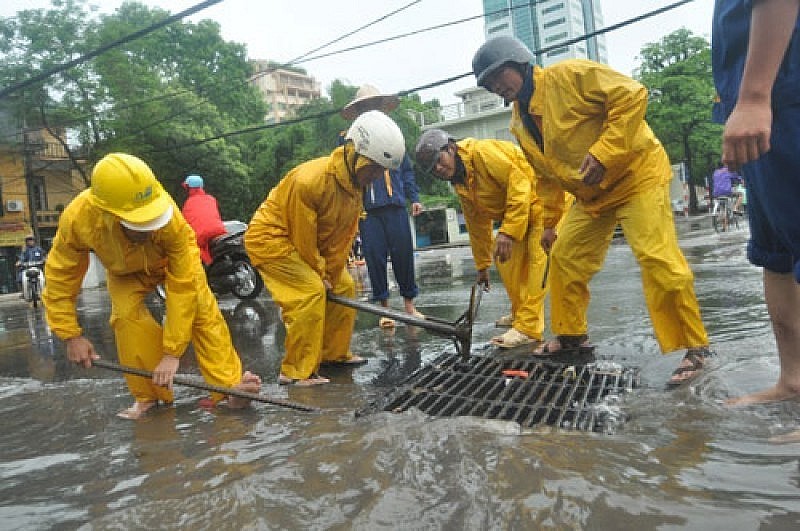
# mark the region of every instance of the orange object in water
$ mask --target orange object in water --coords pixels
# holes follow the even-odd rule
[[[516,376],[524,378],[526,378],[529,376],[529,372],[524,370],[505,369],[505,370],[501,371],[504,376]]]

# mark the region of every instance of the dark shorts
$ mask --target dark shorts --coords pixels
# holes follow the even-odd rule
[[[780,109],[774,113],[771,140],[771,150],[758,160],[744,166],[743,171],[746,184],[751,236],[748,246],[748,258],[751,263],[777,273],[794,273],[796,280],[800,283],[800,105]]]

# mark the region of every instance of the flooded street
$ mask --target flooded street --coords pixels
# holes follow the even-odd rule
[[[613,244],[602,272],[593,280],[589,333],[599,356],[640,370],[641,387],[626,395],[620,405],[628,419],[613,435],[548,428],[521,430],[517,424],[468,418],[430,418],[416,411],[355,416],[354,411],[369,405],[422,365],[455,348],[451,340],[402,325],[390,333],[377,328],[378,316],[359,313],[351,350],[370,360],[363,368],[324,370],[333,383],[315,388],[279,388],[276,383],[284,336],[277,309],[265,295],[249,303],[226,297],[220,303],[246,368],[263,376],[266,394],[324,409],[316,415],[259,403],[247,411],[205,410],[197,405],[204,392],[185,387],[177,388],[175,407],[158,409],[139,422],[123,421],[114,415],[129,404],[130,397],[120,375],[101,368],[79,369],[66,363],[63,344],[50,335],[41,312],[8,295],[0,303],[0,529],[637,529],[797,529],[800,522],[800,444],[771,445],[766,439],[798,428],[798,403],[731,409],[720,405],[725,398],[773,385],[778,373],[778,360],[762,294],[761,273],[745,259],[746,228],[721,235],[680,220],[681,245],[696,274],[696,291],[716,356],[705,374],[689,387],[667,392],[663,386],[682,354],[660,355],[642,297],[638,268],[627,244]],[[475,271],[468,247],[418,252],[419,310],[453,322],[467,309]],[[107,323],[110,307],[105,290],[87,290],[78,301],[83,326],[103,357],[116,361],[113,336]],[[488,341],[496,332],[493,321],[509,311],[506,295],[495,274],[492,292],[484,294],[473,336],[473,353],[492,354]],[[187,353],[179,372],[197,374],[195,361]],[[395,289],[391,301],[395,308],[403,307]],[[164,311],[154,298],[153,312]]]

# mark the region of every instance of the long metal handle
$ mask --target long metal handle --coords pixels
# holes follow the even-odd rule
[[[433,317],[427,316],[422,318],[400,311],[334,294],[328,291],[327,298],[332,302],[377,315],[391,318],[409,325],[420,327],[446,337],[452,338],[459,353],[466,358],[469,354],[471,346],[472,329],[480,302],[480,294],[484,288],[476,283],[472,289],[469,309],[458,319],[453,323]]]
[[[188,377],[176,374],[173,378],[173,383],[180,385],[186,386],[238,397],[288,408],[308,412],[318,412],[321,410],[315,407],[279,399],[266,397],[262,395],[225,387],[218,386],[204,382],[200,382]],[[150,371],[118,364],[104,359],[96,359],[92,361],[92,365],[114,371],[131,374],[152,379],[153,373]]]

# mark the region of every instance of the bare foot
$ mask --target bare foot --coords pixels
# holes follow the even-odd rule
[[[242,381],[232,388],[245,392],[256,394],[260,393],[261,384],[261,380],[259,376],[248,371],[243,374]],[[249,407],[251,400],[247,398],[232,396],[228,396],[227,403],[228,408],[239,409]]]
[[[117,416],[124,419],[132,420],[136,420],[142,417],[146,412],[157,404],[157,401],[136,401],[133,405],[128,408],[117,413]]]
[[[792,399],[796,399],[799,397],[798,393],[776,385],[771,388],[739,397],[726,400],[725,404],[729,406],[743,406],[767,403]]]

